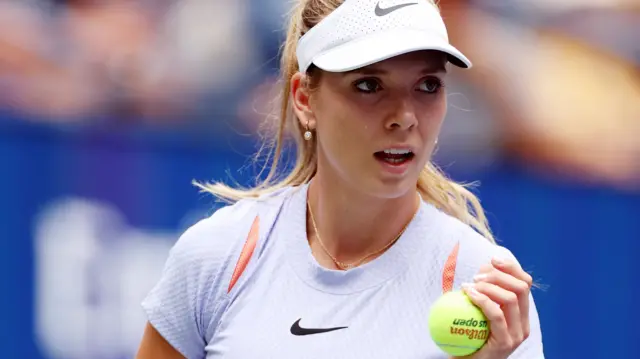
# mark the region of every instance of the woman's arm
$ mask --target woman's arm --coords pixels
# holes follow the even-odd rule
[[[139,349],[135,359],[184,359],[184,357],[164,339],[156,329],[149,323],[147,323]]]

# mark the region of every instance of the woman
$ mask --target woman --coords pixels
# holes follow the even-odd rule
[[[434,3],[423,0],[406,3],[366,0],[302,0],[292,17],[282,61],[285,84],[275,159],[279,157],[285,130],[289,128],[298,145],[296,166],[283,180],[277,180],[277,160],[264,184],[249,190],[234,189],[219,183],[206,188],[215,195],[235,202],[188,229],[172,250],[161,279],[143,303],[149,319],[137,358],[447,358],[429,337],[427,318],[431,304],[444,292],[461,286],[490,319],[491,335],[486,345],[470,358],[543,358],[540,329],[536,310],[530,294],[531,277],[522,270],[510,252],[494,243],[478,200],[463,187],[448,180],[429,163],[446,110],[446,97],[443,87],[447,62],[466,69],[471,63],[448,42],[445,26]]]

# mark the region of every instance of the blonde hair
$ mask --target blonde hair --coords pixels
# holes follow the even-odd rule
[[[229,202],[233,202],[247,198],[255,198],[291,186],[297,186],[307,183],[314,177],[317,168],[315,140],[306,141],[302,138],[304,131],[292,110],[290,102],[291,78],[299,71],[296,54],[297,42],[301,36],[340,5],[345,0],[298,0],[298,4],[292,11],[281,59],[281,78],[283,87],[281,93],[279,118],[276,136],[265,137],[262,145],[255,158],[256,161],[265,150],[269,151],[267,161],[262,169],[266,169],[271,161],[271,166],[265,179],[260,181],[252,188],[232,187],[220,182],[207,184],[194,183],[204,191]],[[489,228],[486,217],[477,197],[463,185],[450,180],[432,163],[428,163],[418,176],[417,189],[424,199],[450,215],[469,225],[491,242],[496,243]],[[295,165],[284,178],[278,178],[279,168],[286,134],[291,134],[296,143],[296,160]],[[425,0],[430,2],[437,6],[432,0]]]

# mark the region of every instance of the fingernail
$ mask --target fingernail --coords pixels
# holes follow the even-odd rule
[[[485,273],[481,274],[478,274],[473,277],[473,279],[475,282],[484,281],[488,278],[487,274],[483,274]]]
[[[479,294],[475,287],[472,283],[465,283],[461,285],[469,295],[473,297],[477,297]]]

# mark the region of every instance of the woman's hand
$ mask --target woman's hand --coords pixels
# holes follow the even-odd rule
[[[464,290],[470,298],[484,313],[490,324],[490,335],[486,344],[478,352],[463,358],[474,359],[505,359],[512,354],[529,335],[530,331],[529,316],[529,295],[532,284],[532,277],[527,273],[514,261],[493,259],[490,265],[483,266],[474,278],[474,283],[463,285]]]

